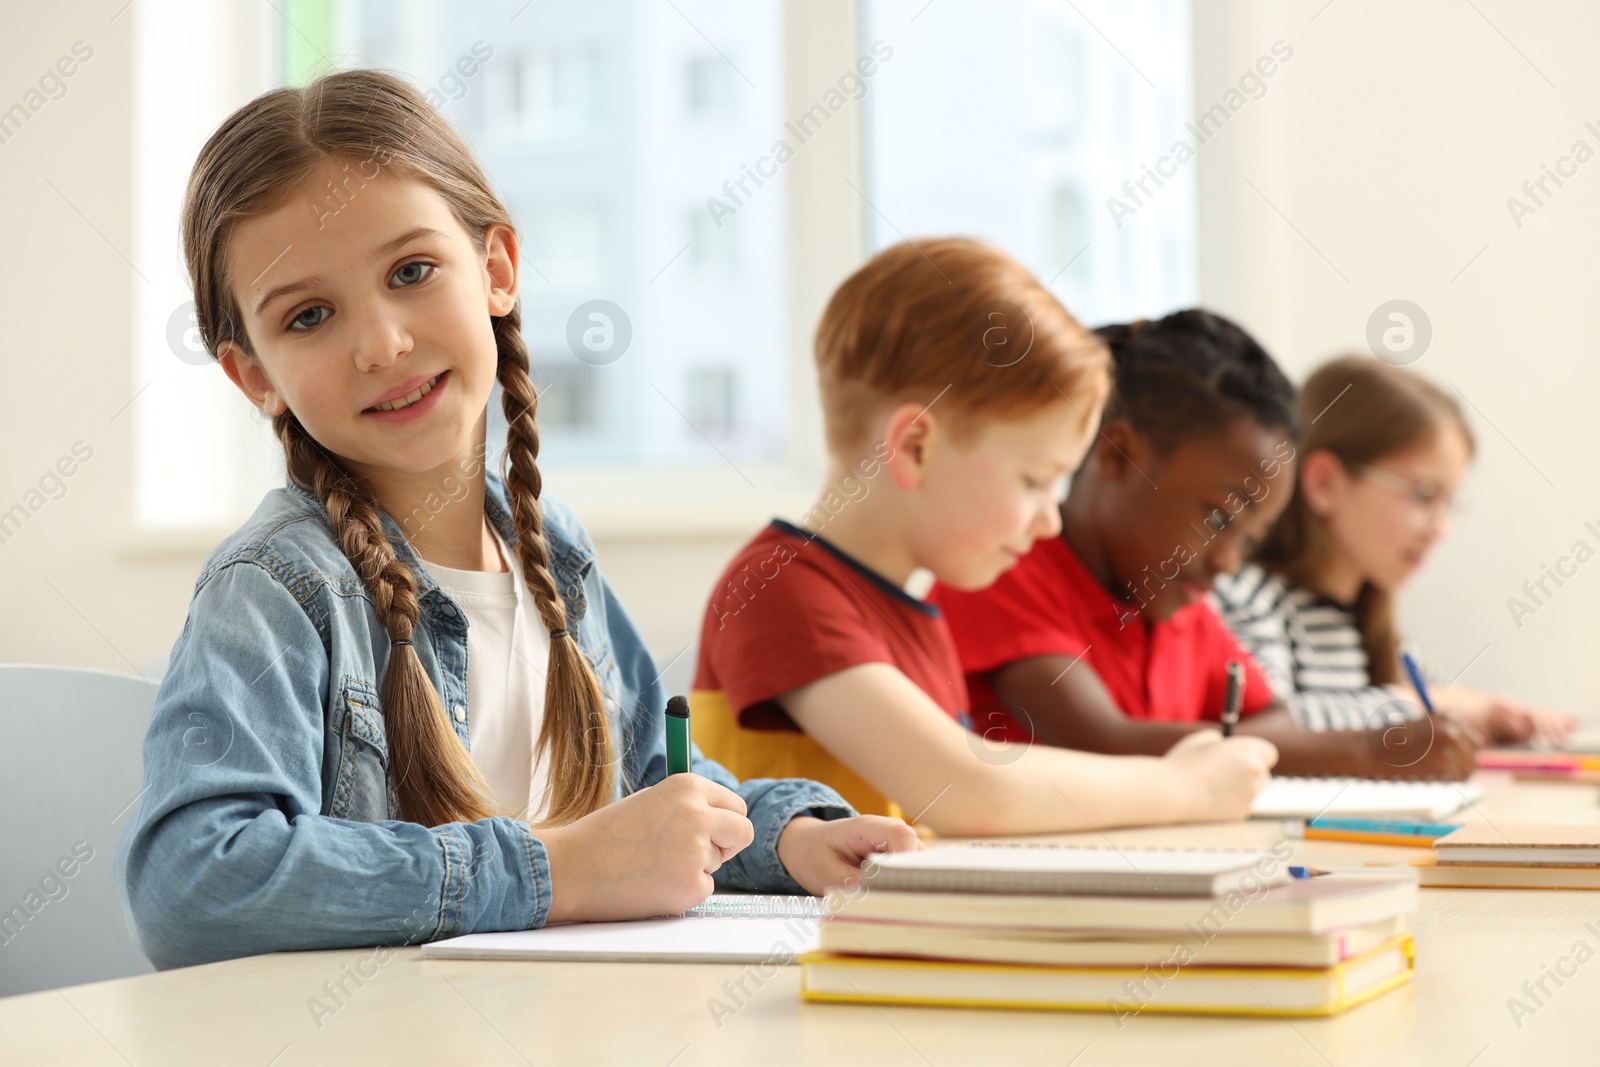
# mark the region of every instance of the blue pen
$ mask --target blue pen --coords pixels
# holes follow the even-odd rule
[[[1452,824],[1344,817],[1317,817],[1306,823],[1309,828],[1383,834],[1409,834],[1421,836],[1443,836],[1460,828],[1460,824]]]
[[[1427,712],[1430,716],[1435,714],[1436,710],[1430,696],[1418,664],[1409,651],[1402,651],[1400,658]]]

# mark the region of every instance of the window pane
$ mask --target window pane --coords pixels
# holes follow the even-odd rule
[[[373,65],[401,71],[432,90],[443,113],[465,133],[517,224],[522,242],[523,324],[541,394],[543,456],[574,463],[710,464],[781,456],[786,434],[785,179],[752,172],[783,132],[782,18],[778,1],[678,0],[671,4],[602,0],[591,2],[443,2],[421,5],[359,0],[343,7],[339,54],[344,65]],[[505,431],[496,397],[490,434],[497,443]]]
[[[866,0],[866,39],[890,42],[895,50],[868,94],[867,177],[869,244],[875,251],[906,237],[961,234],[991,239],[1022,260],[1076,315],[1091,325],[1164,312],[1198,300],[1193,160],[1163,166],[1176,174],[1150,176],[1161,157],[1172,155],[1176,140],[1192,140],[1182,123],[1192,112],[1192,49],[1189,0],[1053,3],[1038,0],[1003,0],[982,4],[926,4],[926,0]]]
[[[229,6],[194,0],[171,0],[160,4],[134,4],[128,11],[134,34],[133,183],[133,261],[141,266],[131,291],[135,315],[131,402],[117,417],[121,427],[132,421],[135,445],[134,518],[138,529],[154,530],[235,525],[252,512],[266,491],[284,483],[283,454],[266,418],[256,412],[204,350],[195,320],[192,289],[183,262],[179,235],[181,207],[191,168],[204,143],[241,102],[236,96],[248,85],[263,91],[275,83],[262,49],[242,46],[261,32],[247,16]],[[182,62],[173,61],[179,41],[207,41],[208,47],[188,50]],[[308,19],[304,26],[315,32],[316,20]]]

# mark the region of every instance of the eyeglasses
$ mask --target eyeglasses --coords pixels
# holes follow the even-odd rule
[[[1357,475],[1408,500],[1430,516],[1451,519],[1457,518],[1465,511],[1465,503],[1455,496],[1445,493],[1438,484],[1428,480],[1414,481],[1370,465],[1362,464],[1356,467]]]

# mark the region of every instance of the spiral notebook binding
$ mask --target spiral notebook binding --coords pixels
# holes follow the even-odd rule
[[[685,918],[822,918],[826,913],[823,898],[806,896],[743,894],[713,894],[707,901],[682,913]]]

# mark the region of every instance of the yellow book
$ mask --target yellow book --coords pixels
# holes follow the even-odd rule
[[[1414,970],[1414,939],[1406,933],[1386,941],[1365,954],[1328,968],[1241,968],[1186,966],[1176,960],[1158,967],[1049,967],[846,956],[817,952],[801,955],[803,1000],[825,1002],[1104,1012],[1124,1016],[1147,1012],[1269,1017],[1334,1015],[1408,982]]]

